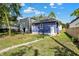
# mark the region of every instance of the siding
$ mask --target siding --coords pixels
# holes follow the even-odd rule
[[[42,25],[40,24],[36,24],[32,25],[32,32],[33,32],[37,33],[35,32],[44,34],[48,33],[46,34],[51,34],[51,27],[54,27],[53,31],[54,29],[54,33],[57,33],[57,24],[56,26],[55,22],[51,22],[53,23],[43,23]]]
[[[19,23],[20,25],[20,29],[22,32],[24,27],[25,28],[25,32],[29,32],[30,34],[31,30],[31,23],[32,23],[31,19],[27,18],[25,19],[20,19]]]
[[[32,25],[32,32],[38,32],[39,31],[38,26],[37,24],[36,26]]]
[[[79,27],[79,17],[76,21],[72,22],[69,26],[71,28],[75,27]]]
[[[74,22],[73,20],[73,22],[69,24],[69,29],[67,29],[67,33],[76,38],[79,38],[79,18],[77,18],[77,20],[76,18]]]
[[[67,33],[74,37],[79,38],[79,27],[74,27],[76,28],[71,28],[67,29]]]

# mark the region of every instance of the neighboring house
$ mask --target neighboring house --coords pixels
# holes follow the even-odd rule
[[[25,18],[23,19],[19,19],[16,23],[11,25],[11,30],[16,31],[24,32],[23,31],[24,27],[25,28],[25,32],[31,32],[31,19],[29,18]],[[6,26],[5,24],[0,27],[0,31],[8,31],[8,26]]]
[[[46,34],[54,36],[60,32],[59,29],[58,25],[58,21],[55,19],[44,19],[46,20],[37,21],[33,22],[32,25],[32,34]]]
[[[2,31],[3,32],[7,32],[9,28],[8,27],[7,25],[3,24],[0,28],[0,33]],[[17,30],[18,32],[18,28],[17,24],[14,24],[10,26],[11,30],[16,32]]]
[[[31,32],[31,19],[29,18],[26,18],[18,20],[20,29],[20,31],[24,31],[22,30],[25,29],[25,32]]]
[[[78,27],[79,27],[79,17],[77,17],[77,18],[70,22],[69,27],[69,28]]]
[[[71,21],[69,25],[69,30],[68,28],[67,33],[74,37],[79,38],[79,17],[77,17],[77,18]]]

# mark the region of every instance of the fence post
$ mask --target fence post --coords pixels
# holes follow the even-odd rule
[[[34,56],[38,56],[39,52],[38,54],[38,49],[34,49]]]

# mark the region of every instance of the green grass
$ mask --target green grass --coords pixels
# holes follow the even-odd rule
[[[54,37],[54,38],[69,48],[75,52],[79,54],[79,51],[77,47],[76,48],[76,44],[75,46],[71,40],[73,38],[68,37],[64,32],[61,32],[61,33]]]
[[[4,56],[13,55],[17,55],[21,54],[24,56],[34,56],[35,54],[35,50],[39,50],[38,51],[37,55],[42,56],[53,56],[57,53],[59,54],[57,55],[62,55],[66,54],[67,56],[66,52],[70,54],[69,55],[71,54],[71,55],[74,55],[69,52],[68,51],[64,49],[62,50],[63,47],[52,39],[48,36],[46,36],[43,38],[44,40],[34,43],[30,45],[21,47],[14,49],[11,50],[0,55],[6,55]],[[71,38],[70,38],[63,32],[62,32],[56,36],[54,36],[54,38],[66,46],[71,49],[75,52],[78,53],[79,51],[75,45],[71,42]],[[34,35],[31,36],[31,35],[26,36],[29,37],[29,38],[33,36],[35,39],[36,37],[39,38],[42,36],[36,35],[32,36]],[[22,54],[21,52],[21,48],[23,51],[26,51]],[[23,36],[23,38],[24,38],[24,37]],[[26,38],[26,37],[25,36],[25,38]],[[59,51],[60,50],[62,51]]]
[[[17,34],[19,35],[12,36],[8,36],[0,38],[0,50],[11,46],[19,44],[24,43],[38,39],[42,37],[42,35],[36,35],[26,34],[22,35],[24,34]]]
[[[40,56],[44,56],[48,55],[46,56],[54,55],[54,49],[52,48],[58,47],[62,47],[60,45],[55,42],[53,41],[55,40],[50,39],[48,36],[44,38],[45,39],[39,42],[34,43],[29,46],[24,46],[25,49],[26,47],[26,53],[23,55],[28,56],[33,56],[35,52],[34,51],[36,48],[38,51],[38,55]],[[7,52],[3,53],[3,55],[10,55],[12,53],[16,52],[23,47],[19,47],[19,48],[14,49]]]
[[[57,40],[64,41],[71,41],[71,38],[67,36],[64,32],[59,33],[57,36],[53,37],[57,39]]]

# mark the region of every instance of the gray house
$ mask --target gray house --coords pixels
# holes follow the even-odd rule
[[[20,31],[25,32],[31,32],[31,19],[29,18],[26,18],[18,20]]]
[[[77,17],[77,18],[71,21],[69,25],[69,28],[79,27],[79,17]]]
[[[79,17],[77,17],[77,18],[71,21],[69,25],[69,29],[67,29],[67,33],[74,37],[79,38]]]
[[[33,20],[34,19],[32,19],[29,17],[26,18],[18,20],[19,27],[21,32],[31,33],[31,28]]]

